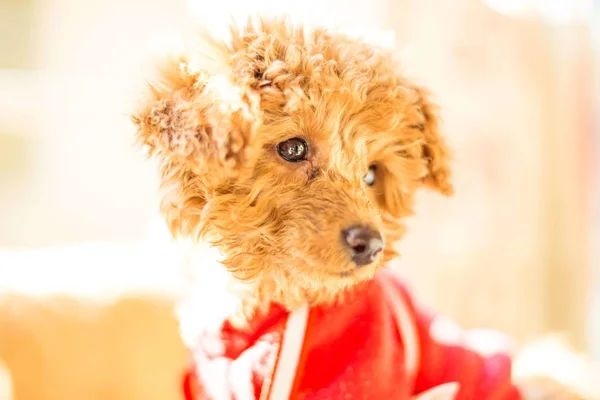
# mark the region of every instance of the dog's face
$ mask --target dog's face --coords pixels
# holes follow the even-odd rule
[[[238,279],[262,282],[262,290],[275,299],[291,306],[300,301],[325,301],[345,288],[369,278],[384,261],[394,256],[393,244],[403,235],[402,218],[411,213],[414,191],[425,184],[446,194],[451,192],[445,145],[438,134],[434,110],[424,91],[401,78],[388,54],[363,43],[321,30],[308,32],[280,20],[251,24],[241,31],[233,31],[233,41],[227,46],[215,46],[215,55],[222,57],[228,68],[218,74],[194,68],[185,56],[167,63],[146,104],[134,118],[138,126],[138,137],[161,162],[162,184],[162,211],[173,233],[207,239],[221,248],[226,257],[224,264]]]

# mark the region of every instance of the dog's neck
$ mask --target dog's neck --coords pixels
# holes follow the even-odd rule
[[[196,319],[205,322],[229,320],[236,327],[243,328],[257,313],[266,312],[273,302],[278,302],[282,301],[273,297],[272,282],[266,280],[243,282],[232,276],[220,262],[224,258],[217,248],[201,243],[184,242],[180,250],[185,254],[183,264],[183,272],[189,284],[188,291],[185,295],[186,312],[194,315],[180,315],[180,320]]]
[[[327,303],[331,304],[343,301],[348,292],[343,291],[326,299],[312,297],[303,290],[291,288],[282,289],[276,282],[281,281],[289,281],[289,277],[265,276],[246,282],[241,281],[232,276],[220,262],[223,258],[218,248],[191,242],[182,247],[185,254],[183,272],[187,277],[190,284],[185,303],[192,315],[184,316],[180,315],[180,319],[195,319],[207,321],[222,321],[226,319],[233,325],[239,328],[245,327],[251,319],[255,318],[258,314],[267,313],[273,304],[278,304],[291,311],[307,304],[311,305]]]

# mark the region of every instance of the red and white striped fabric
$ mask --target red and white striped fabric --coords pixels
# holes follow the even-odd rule
[[[183,385],[187,400],[270,400],[383,399],[440,399],[513,400],[522,398],[511,381],[511,362],[504,342],[500,340],[501,347],[494,350],[489,341],[494,335],[472,335],[460,331],[447,321],[417,309],[406,290],[392,273],[382,270],[374,279],[355,291],[344,304],[325,307],[301,308],[290,313],[274,303],[267,315],[255,319],[246,330],[236,330],[225,320],[219,332],[201,334],[193,349],[194,365],[187,375]]]

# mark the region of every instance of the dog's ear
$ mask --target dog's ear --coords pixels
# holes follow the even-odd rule
[[[140,108],[132,118],[137,127],[137,141],[148,149],[149,155],[157,158],[160,164],[161,182],[161,211],[173,235],[191,236],[196,237],[201,234],[201,212],[210,193],[220,189],[244,172],[251,173],[250,165],[258,153],[255,137],[261,122],[259,98],[250,88],[239,82],[235,84],[225,72],[228,68],[217,68],[222,73],[211,73],[193,68],[191,63],[184,57],[169,57],[160,65],[158,79],[148,84],[148,91]]]
[[[438,121],[438,107],[430,101],[430,95],[425,89],[416,87],[419,122],[411,126],[421,131],[422,135],[422,157],[425,159],[427,167],[427,173],[423,178],[423,183],[445,195],[451,195],[453,192],[453,186],[451,180],[451,172],[449,164],[450,160],[449,151],[444,139],[439,132]]]
[[[252,89],[240,83],[234,83],[225,73],[217,75],[194,69],[185,57],[167,59],[160,67],[158,79],[150,83],[148,96],[137,113],[132,118],[137,127],[137,138],[139,143],[148,147],[149,154],[170,162],[180,163],[196,175],[205,176],[210,173],[211,180],[235,176],[253,159],[252,143],[261,119],[260,114],[259,99]]]

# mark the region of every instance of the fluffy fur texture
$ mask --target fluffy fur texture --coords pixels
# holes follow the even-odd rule
[[[222,60],[220,72],[194,65],[193,55],[172,58],[163,65],[159,80],[151,85],[151,94],[134,118],[138,128],[138,138],[160,162],[162,178],[162,211],[173,234],[211,242],[220,248],[226,256],[223,263],[237,279],[253,283],[259,294],[258,303],[274,300],[292,308],[301,303],[331,301],[350,287],[372,276],[383,263],[396,255],[393,245],[404,233],[402,219],[412,212],[413,197],[417,189],[428,186],[445,194],[452,193],[446,146],[438,131],[436,109],[425,90],[404,79],[390,55],[384,51],[345,36],[318,29],[308,31],[283,19],[268,20],[262,19],[232,30],[232,39],[228,45],[208,41]],[[380,231],[385,241],[385,251],[372,265],[359,269],[353,264],[342,242],[341,230],[356,224],[366,225]],[[277,143],[295,137],[304,138],[310,147],[307,160],[296,163],[285,162],[276,152]],[[376,165],[376,184],[369,188],[362,180],[370,165]]]
[[[411,214],[416,190],[426,186],[446,195],[452,194],[448,150],[439,132],[435,106],[430,101],[427,91],[403,78],[391,56],[382,49],[321,29],[309,30],[283,19],[261,19],[231,30],[231,39],[226,45],[205,37],[204,47],[164,61],[158,79],[150,84],[149,94],[134,117],[138,139],[161,164],[161,210],[173,235],[217,245],[224,256],[223,264],[235,279],[237,295],[242,304],[242,321],[273,300],[291,308],[307,302],[312,304],[339,300],[348,289],[372,277],[384,263],[397,255],[393,246],[404,234],[403,218]],[[358,269],[344,247],[341,231],[359,223],[381,232],[386,247],[372,264]],[[284,161],[276,151],[278,143],[297,137],[303,138],[310,148],[305,161],[294,163]],[[561,386],[550,381],[529,380],[520,383],[533,398],[571,398]],[[362,179],[373,164],[376,168],[376,184],[368,187]]]

